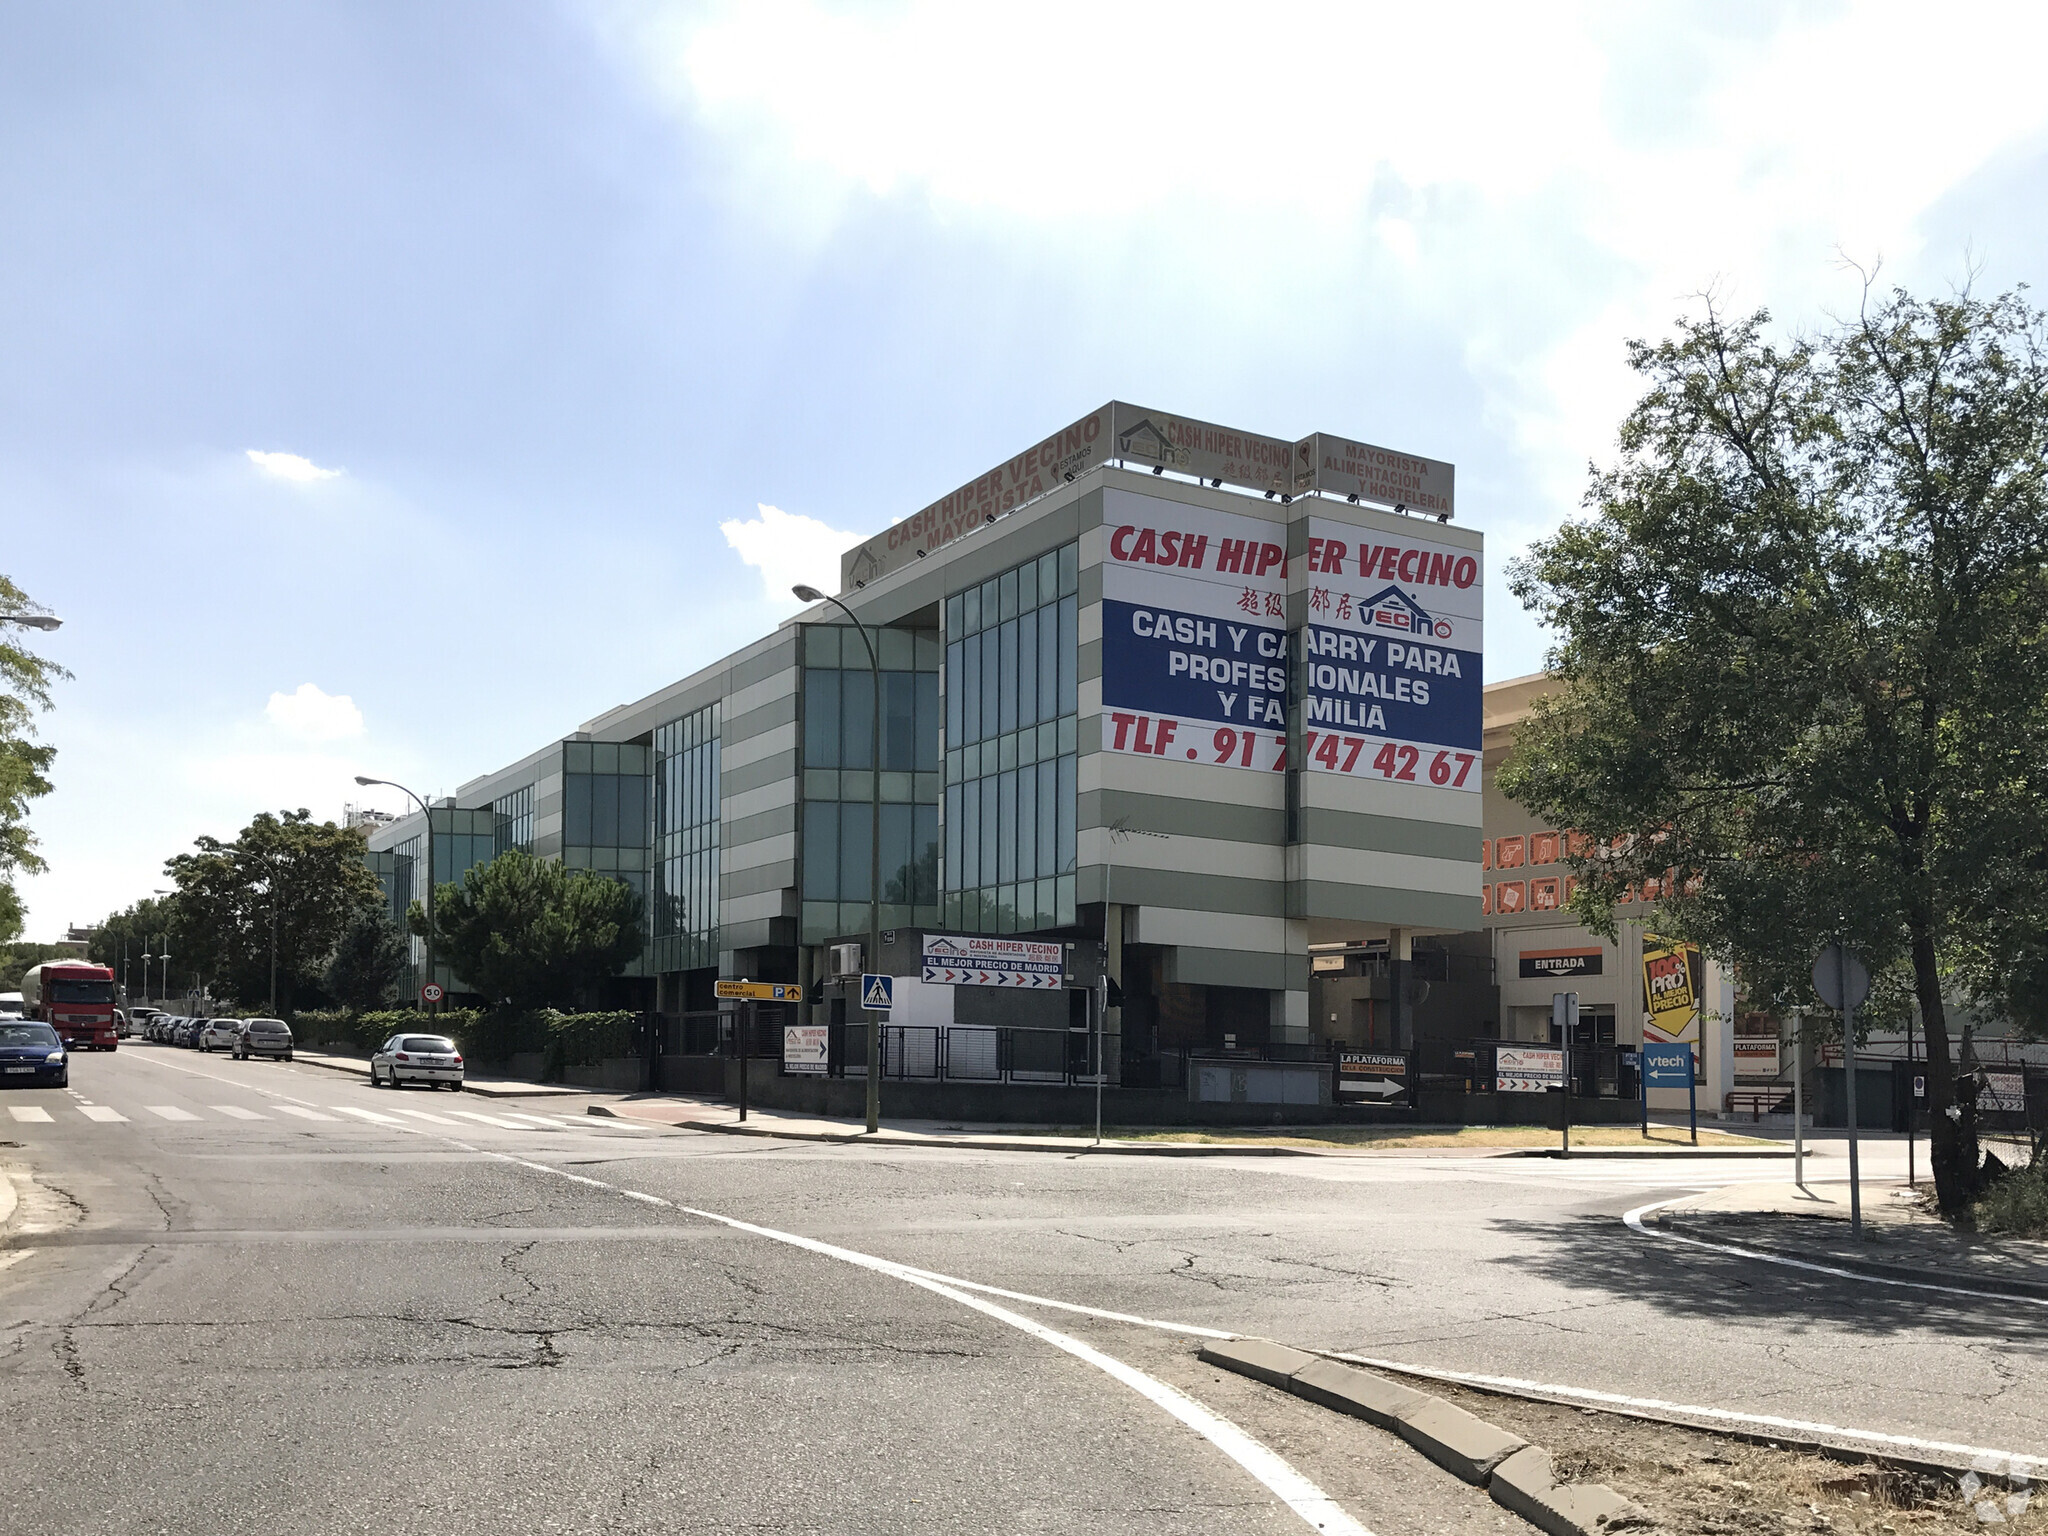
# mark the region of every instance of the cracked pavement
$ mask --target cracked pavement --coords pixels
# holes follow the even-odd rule
[[[1620,1210],[1715,1178],[1713,1172],[1433,1159],[1179,1161],[798,1145],[590,1125],[544,1133],[367,1124],[155,1123],[137,1114],[130,1123],[24,1126],[0,1157],[32,1174],[34,1228],[0,1237],[0,1313],[0,1478],[38,1531],[973,1531],[1301,1532],[1303,1523],[1221,1455],[1123,1385],[996,1320],[885,1276],[518,1165],[513,1157],[949,1275],[1071,1302],[1410,1361],[2021,1449],[2048,1444],[2048,1317],[1903,1297],[1648,1243],[1621,1228]],[[1196,1362],[1187,1338],[1047,1311],[1035,1316],[1187,1391],[1285,1456],[1379,1535],[1528,1529],[1383,1434]],[[262,1089],[314,1105],[447,1104],[426,1094],[396,1100],[315,1070],[173,1058],[184,1074],[128,1049],[88,1062],[96,1102],[265,1105]]]

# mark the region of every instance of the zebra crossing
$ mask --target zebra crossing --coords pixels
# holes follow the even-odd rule
[[[267,1103],[260,1108],[234,1104],[216,1104],[193,1108],[163,1104],[130,1105],[127,1110],[97,1102],[8,1104],[8,1116],[16,1125],[50,1125],[72,1122],[75,1116],[90,1125],[141,1124],[202,1124],[218,1120],[246,1126],[256,1122],[278,1125],[311,1122],[338,1126],[350,1124],[414,1128],[427,1125],[453,1131],[471,1131],[478,1125],[506,1131],[563,1133],[571,1130],[642,1133],[652,1129],[615,1119],[596,1120],[584,1115],[544,1114],[493,1107],[491,1112],[450,1108],[432,1111],[392,1105],[378,1110],[351,1105],[313,1105],[283,1102]]]

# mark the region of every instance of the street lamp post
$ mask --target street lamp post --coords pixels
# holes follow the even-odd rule
[[[882,702],[877,650],[866,626],[843,601],[801,583],[791,590],[798,599],[807,603],[828,602],[845,614],[857,628],[869,655],[872,683],[871,752],[871,838],[869,947],[866,963],[880,966],[879,896],[881,879],[880,858],[880,725]],[[880,1016],[871,1016],[868,1028],[866,1084],[866,1132],[873,1134],[879,1131],[879,1084],[881,1065]]]
[[[354,780],[360,787],[381,786],[397,788],[420,806],[425,824],[424,836],[426,847],[426,892],[423,906],[427,929],[425,940],[425,962],[426,980],[431,983],[435,978],[434,867],[434,834],[429,807],[421,797],[406,787],[395,782],[358,775]]]

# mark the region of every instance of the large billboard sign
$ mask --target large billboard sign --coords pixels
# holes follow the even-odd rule
[[[1447,518],[1454,514],[1454,469],[1450,464],[1329,434],[1313,434],[1297,441],[1275,438],[1112,401],[842,554],[841,591],[883,577],[1109,461],[1173,472],[1244,489],[1289,496],[1314,492]]]
[[[1112,490],[1105,492],[1102,622],[1102,746],[1107,751],[1258,771],[1282,767],[1286,729],[1287,665],[1285,527],[1276,522]]]
[[[1305,675],[1304,745],[1306,769],[1479,792],[1483,689],[1482,571],[1476,551],[1417,535],[1389,535],[1313,517],[1308,522],[1307,614],[1300,644]]]
[[[922,981],[935,984],[993,986],[1056,991],[1065,985],[1065,951],[1062,943],[970,935],[927,934],[921,957]]]

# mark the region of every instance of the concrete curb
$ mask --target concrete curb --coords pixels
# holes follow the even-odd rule
[[[1955,1290],[1974,1292],[1993,1300],[2002,1293],[2048,1299],[2048,1281],[1957,1274],[1947,1270],[1889,1263],[1752,1240],[1738,1234],[1716,1231],[1709,1225],[1684,1220],[1684,1213],[1665,1212],[1649,1218],[1652,1223],[1678,1235],[1740,1247],[1775,1258],[1813,1264],[1821,1264],[1874,1278],[1944,1286]]]
[[[878,1146],[894,1149],[953,1149],[1026,1151],[1067,1155],[1105,1154],[1172,1157],[1233,1156],[1269,1157],[1326,1155],[1314,1149],[1287,1147],[1249,1147],[1164,1143],[1055,1144],[1028,1138],[1002,1139],[959,1137],[921,1139],[871,1137],[865,1132],[828,1132],[781,1130],[758,1126],[695,1121],[665,1121],[631,1115],[609,1105],[588,1105],[588,1114],[632,1120],[637,1123],[729,1135],[836,1144]]]
[[[1795,1155],[1792,1149],[1773,1146],[1755,1149],[1731,1148],[1687,1148],[1649,1152],[1625,1148],[1575,1148],[1568,1159],[1556,1148],[1516,1149],[1504,1155],[1557,1160],[1600,1159],[1640,1159],[1646,1157],[1660,1159],[1790,1159]],[[1817,1154],[1807,1152],[1809,1160]]]
[[[12,1164],[0,1164],[0,1234],[4,1234],[12,1220],[19,1203],[19,1197],[14,1185]]]
[[[1642,1519],[1640,1509],[1604,1484],[1557,1486],[1550,1454],[1440,1398],[1309,1352],[1259,1339],[1245,1338],[1203,1344],[1197,1358],[1395,1432],[1432,1460],[1466,1481],[1487,1488],[1496,1502],[1554,1536],[1596,1536],[1622,1518]]]

